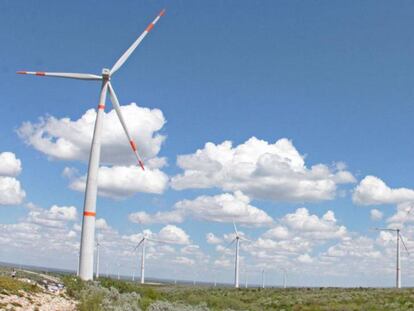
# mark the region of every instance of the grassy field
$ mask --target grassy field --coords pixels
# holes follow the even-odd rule
[[[176,311],[183,310],[190,311],[195,310],[199,311],[216,310],[252,310],[256,311],[269,310],[378,310],[414,310],[414,289],[366,289],[320,288],[264,289],[240,289],[179,286],[141,286],[131,282],[106,279],[101,279],[100,284],[84,283],[74,278],[68,277],[64,279],[68,288],[68,292],[80,301],[79,310],[111,310],[111,305],[123,310]],[[123,309],[123,305],[129,305],[127,309]]]
[[[79,302],[75,308],[81,311],[105,311],[109,310],[150,311],[213,311],[250,310],[254,311],[277,310],[327,310],[331,311],[348,310],[414,310],[414,289],[395,289],[355,288],[351,289],[339,288],[299,288],[277,289],[260,289],[256,288],[246,289],[221,288],[174,285],[142,285],[128,281],[101,278],[99,282],[83,282],[74,276],[53,274],[62,280],[66,288],[66,295]],[[10,277],[10,269],[0,269],[0,295],[29,295],[38,293],[40,289],[35,286]],[[38,281],[44,278],[44,274],[36,274],[18,270],[17,277]]]

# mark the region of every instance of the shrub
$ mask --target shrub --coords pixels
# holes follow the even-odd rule
[[[152,304],[151,304],[147,310],[148,311],[207,311],[211,310],[205,305],[207,304],[201,304],[197,306],[191,306],[180,304],[173,303],[162,301],[157,301]]]
[[[39,292],[40,290],[41,289],[34,284],[31,284],[24,282],[18,280],[7,276],[0,276],[0,289],[1,293],[8,294],[13,294],[18,295],[19,291],[32,292]]]

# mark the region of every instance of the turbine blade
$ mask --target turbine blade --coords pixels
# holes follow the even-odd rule
[[[229,248],[236,240],[236,238],[232,240],[226,247],[227,248]]]
[[[408,250],[408,249],[405,243],[402,235],[400,233],[400,239],[405,249],[409,256],[410,252]]]
[[[373,228],[373,230],[378,231],[388,231],[393,232],[397,231],[397,229],[385,228]]]
[[[109,94],[111,99],[111,101],[119,119],[133,151],[138,161],[138,163],[142,169],[143,170],[145,170],[143,162],[139,154],[135,143],[131,137],[131,136],[122,115],[120,107],[119,102],[112,86],[111,83],[108,83]]]
[[[134,51],[141,42],[152,29],[154,26],[158,21],[165,13],[165,9],[163,9],[157,16],[148,26],[145,30],[136,40],[117,61],[114,65],[110,71],[110,74],[113,75],[126,61]]]
[[[63,78],[77,79],[86,80],[102,80],[102,77],[97,75],[92,74],[78,73],[72,73],[52,72],[37,72],[21,71],[17,71],[17,74],[24,74],[40,76],[56,77]]]
[[[236,235],[237,236],[239,236],[236,225],[233,219],[233,224]]]
[[[140,242],[136,245],[133,251],[137,251],[135,250],[138,249],[141,244],[143,243],[144,239],[143,237]]]

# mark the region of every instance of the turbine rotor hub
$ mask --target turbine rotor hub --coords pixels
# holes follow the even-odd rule
[[[110,70],[106,68],[105,68],[103,69],[102,70],[102,76],[104,80],[110,80]]]

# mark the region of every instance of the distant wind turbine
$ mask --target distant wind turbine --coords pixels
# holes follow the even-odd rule
[[[383,231],[396,232],[397,243],[396,256],[396,288],[401,288],[401,274],[400,263],[401,265],[400,258],[400,241],[401,241],[408,255],[409,255],[409,252],[405,244],[399,229],[381,228],[375,228],[375,230],[379,231]]]
[[[140,283],[143,284],[145,283],[145,266],[146,246],[146,242],[148,241],[158,243],[167,243],[172,244],[175,242],[171,241],[166,241],[155,239],[148,237],[144,230],[143,231],[141,227],[142,235],[142,237],[138,244],[135,246],[134,251],[136,251],[140,246],[142,247],[141,262],[141,278]]]
[[[262,269],[262,287],[264,290],[265,286],[265,271],[266,270]]]
[[[100,248],[101,244],[99,242],[98,237],[96,240],[96,269],[95,278],[98,279],[99,277],[99,272],[100,256]]]
[[[283,273],[283,288],[285,288],[286,290],[287,284],[287,270],[285,268],[281,268],[281,269]]]
[[[104,68],[101,75],[82,73],[42,72],[18,71],[17,74],[26,74],[40,76],[87,80],[98,81],[102,82],[92,141],[89,162],[86,184],[80,248],[80,254],[79,275],[82,280],[93,280],[94,242],[97,192],[98,184],[98,172],[100,159],[101,143],[101,138],[106,97],[108,92],[114,108],[126,135],[129,143],[138,161],[139,166],[144,170],[144,164],[138,152],[137,147],[130,134],[123,117],[117,97],[110,81],[112,76],[118,71],[131,55],[140,43],[153,28],[160,18],[166,13],[163,9],[158,15],[148,26],[145,30],[116,62],[111,69]]]
[[[251,242],[251,241],[241,236],[238,231],[236,225],[234,221],[233,220],[233,225],[235,234],[235,238],[229,243],[228,247],[232,245],[235,241],[236,242],[235,257],[235,271],[234,284],[235,288],[239,288],[239,256],[240,240]]]

